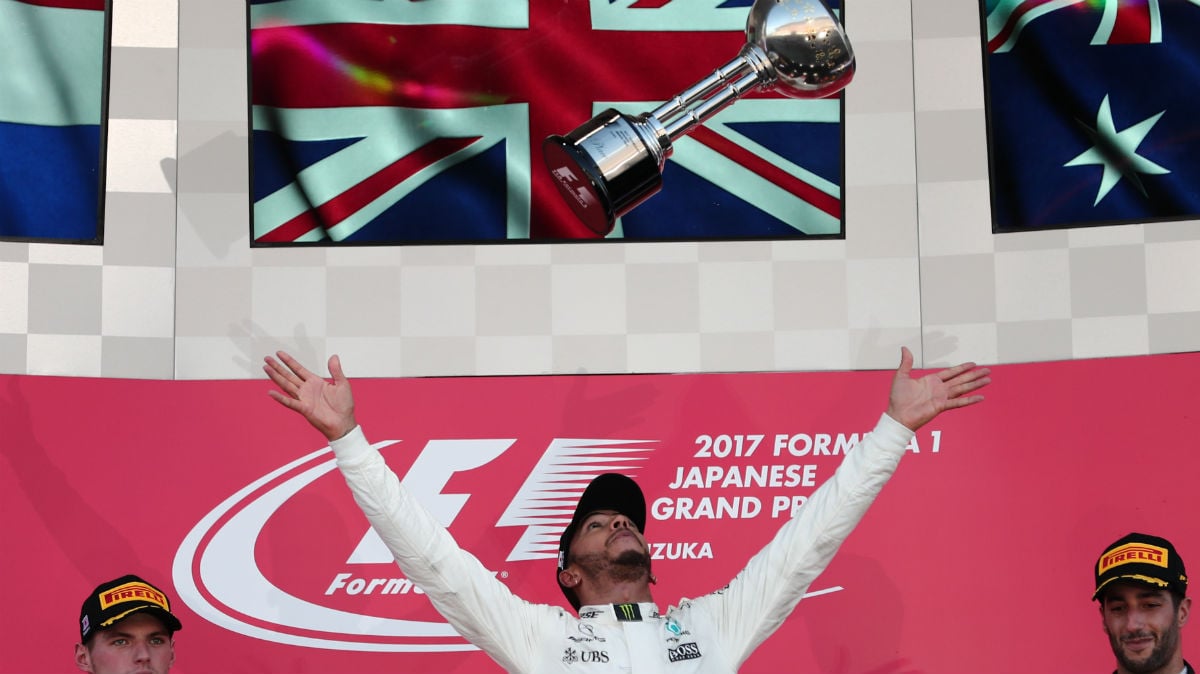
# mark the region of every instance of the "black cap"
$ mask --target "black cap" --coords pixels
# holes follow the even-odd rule
[[[137,612],[146,612],[156,616],[171,633],[182,629],[181,623],[170,611],[170,603],[165,593],[144,580],[134,575],[127,575],[96,587],[85,600],[81,608],[80,625],[81,642],[85,644],[94,633],[111,627],[117,622]]]
[[[570,524],[566,527],[561,536],[556,574],[568,565],[569,549],[579,525],[587,516],[596,511],[609,510],[615,511],[629,518],[637,527],[639,531],[644,533],[646,521],[646,505],[644,495],[635,481],[624,475],[616,473],[605,473],[592,480],[583,493],[577,505]],[[576,610],[581,606],[573,590],[563,586],[560,581],[559,586],[568,600]]]
[[[1160,537],[1137,533],[1130,533],[1107,547],[1098,559],[1095,569],[1095,588],[1093,600],[1101,598],[1104,588],[1115,581],[1135,582],[1159,589],[1165,589],[1181,596],[1186,596],[1187,580],[1184,563],[1170,542]]]

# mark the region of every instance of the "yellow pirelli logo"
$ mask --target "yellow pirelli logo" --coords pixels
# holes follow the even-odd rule
[[[102,611],[111,606],[123,602],[136,600],[153,603],[169,611],[168,601],[164,595],[146,584],[137,582],[130,582],[111,589],[101,594],[99,598]]]
[[[1128,543],[1112,550],[1102,556],[1099,562],[1098,574],[1103,574],[1112,568],[1120,565],[1133,563],[1150,564],[1164,568],[1168,568],[1168,551],[1164,548],[1143,543]]]

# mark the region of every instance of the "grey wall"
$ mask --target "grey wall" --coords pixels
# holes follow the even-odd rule
[[[350,374],[364,376],[863,369],[893,368],[900,344],[911,346],[926,367],[969,359],[997,363],[1192,351],[1200,343],[1200,221],[998,235],[990,233],[981,59],[975,3],[958,0],[852,0],[846,22],[858,56],[858,75],[847,91],[847,235],[844,241],[552,244],[395,248],[249,249],[248,236],[245,5],[241,0],[114,0],[105,246],[95,247],[0,242],[0,372],[165,379],[255,378],[262,355],[284,347],[312,363],[339,352]]]

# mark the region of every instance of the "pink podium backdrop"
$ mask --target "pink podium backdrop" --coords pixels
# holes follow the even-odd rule
[[[349,495],[320,434],[267,397],[265,381],[170,382],[0,376],[0,488],[6,609],[0,613],[0,674],[71,672],[79,603],[93,585],[132,571],[166,589],[185,628],[177,636],[177,673],[493,672],[500,668],[454,633],[391,561]],[[1091,567],[1103,546],[1133,529],[1164,535],[1198,569],[1196,409],[1200,356],[1187,354],[996,367],[985,404],[944,416],[919,432],[894,479],[789,620],[745,665],[744,672],[1069,674],[1112,671],[1112,660],[1091,594]],[[557,536],[569,515],[573,498],[542,499],[554,472],[571,465],[583,475],[616,469],[636,477],[646,492],[660,606],[723,586],[839,463],[884,409],[890,372],[845,372],[354,380],[359,420],[390,463],[464,546],[515,593],[534,602],[563,603],[553,578]],[[345,363],[352,375],[370,367],[365,363]]]

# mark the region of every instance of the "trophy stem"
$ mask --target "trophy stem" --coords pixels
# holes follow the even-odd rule
[[[674,141],[705,121],[755,88],[772,84],[777,76],[768,56],[757,46],[747,44],[738,56],[716,70],[707,77],[651,112],[648,116],[661,122],[669,140]],[[703,99],[701,104],[691,107],[698,101]]]
[[[701,80],[652,111],[649,116],[659,120],[665,124],[671,117],[685,110],[694,103],[706,96],[719,87],[728,85],[733,78],[740,77],[754,68],[740,55],[714,71],[707,77]]]
[[[674,120],[665,126],[665,132],[672,141],[688,133],[696,126],[702,124],[723,109],[733,103],[761,83],[756,74],[752,73],[746,75],[707,99],[700,105],[683,113]]]

